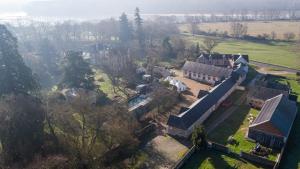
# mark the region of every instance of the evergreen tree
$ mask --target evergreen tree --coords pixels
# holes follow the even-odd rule
[[[136,34],[137,38],[139,42],[139,45],[141,49],[141,51],[144,51],[145,49],[145,34],[143,28],[143,21],[140,15],[140,11],[139,8],[136,8],[135,13],[135,18]]]
[[[39,86],[37,82],[33,76],[31,69],[26,66],[21,56],[18,51],[17,40],[7,29],[4,25],[0,25],[0,83],[0,96],[7,94],[15,94],[19,93],[28,94],[36,90]]]
[[[94,77],[94,73],[89,65],[89,63],[84,60],[82,56],[82,52],[69,51],[66,57],[66,61],[64,65],[64,73],[63,78],[61,84],[61,86],[68,88],[82,88],[90,90],[94,90],[98,87],[94,84],[95,80]]]
[[[17,162],[28,162],[33,158],[34,154],[41,150],[43,142],[43,135],[44,127],[43,129],[44,115],[43,110],[41,107],[41,103],[39,99],[30,95],[33,91],[37,91],[39,85],[32,75],[31,69],[26,66],[17,49],[17,41],[7,29],[4,25],[0,25],[0,97],[1,95],[0,104],[0,137],[3,153],[4,161],[8,164],[13,164]]]
[[[126,14],[124,12],[120,17],[120,21],[119,19],[120,25],[120,30],[119,37],[121,41],[121,42],[125,43],[130,41],[132,37],[132,33],[131,28],[129,24],[129,22]]]
[[[59,56],[56,50],[49,40],[48,39],[42,39],[39,45],[38,52],[42,61],[47,67],[48,71],[52,74],[56,74],[58,70],[58,64]]]
[[[59,55],[57,51],[49,39],[42,39],[39,43],[38,50],[37,50],[39,57],[35,63],[34,61],[35,64],[31,66],[32,70],[37,74],[39,82],[43,88],[52,88],[52,86],[58,83],[61,77],[61,70],[59,67]]]

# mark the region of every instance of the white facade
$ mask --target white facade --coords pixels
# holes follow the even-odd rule
[[[210,76],[206,74],[199,74],[194,72],[184,71],[184,77],[192,79],[197,81],[204,82],[209,84],[214,85],[216,82],[222,80],[218,77]]]

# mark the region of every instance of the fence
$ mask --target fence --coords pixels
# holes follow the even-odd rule
[[[270,168],[277,169],[279,166],[279,162],[281,157],[284,150],[283,149],[278,159],[275,161],[270,160],[256,155],[251,154],[241,151],[240,154],[236,153],[231,151],[230,148],[220,144],[212,142],[208,142],[208,150],[213,151],[218,151],[224,153],[228,155],[234,156],[238,158],[241,158],[245,160],[259,164],[265,167]],[[172,168],[175,169],[180,169],[190,157],[194,154],[196,149],[194,145],[185,155],[185,156],[176,163]]]
[[[254,155],[241,151],[240,157],[251,162],[257,163],[265,167],[271,168],[275,168],[273,167],[275,166],[277,162],[269,160],[265,158],[255,155]]]
[[[177,162],[172,168],[175,169],[180,169],[185,163],[194,153],[196,149],[196,148],[194,145],[184,156],[184,157]]]
[[[210,145],[212,145],[208,147],[214,150],[228,154],[230,153],[230,152],[229,148],[223,145],[216,143],[211,142]]]

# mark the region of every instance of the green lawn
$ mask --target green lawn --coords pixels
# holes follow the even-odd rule
[[[249,125],[249,123],[248,118],[251,113],[256,118],[259,112],[259,111],[251,108],[247,105],[240,105],[237,110],[227,119],[208,135],[209,140],[228,146],[231,150],[237,153],[240,153],[241,151],[248,152],[255,147],[256,143],[249,141],[245,138]],[[237,142],[234,144],[228,144],[227,141],[230,136],[234,136],[233,137]],[[277,157],[277,153],[272,153],[268,158],[275,161]]]
[[[226,155],[223,155],[222,153],[214,151],[203,150],[203,151],[194,154],[187,162],[183,167],[183,169],[238,169],[256,169],[260,166],[256,166],[244,160]]]
[[[214,51],[220,53],[237,54],[239,53],[244,54],[248,54],[251,60],[274,64],[279,65],[300,69],[300,57],[299,52],[299,46],[297,51],[297,47],[294,43],[282,42],[272,42],[268,44],[264,43],[258,43],[241,40],[230,39],[226,39],[218,38],[219,44]],[[192,36],[188,34],[183,35],[187,41],[195,43],[198,42],[202,43],[204,36]]]
[[[95,78],[95,79],[100,82],[96,82],[98,83],[99,86],[100,84],[100,88],[109,98],[113,98],[116,95],[113,90],[113,86],[111,81],[105,73],[100,70],[95,70],[96,77]],[[116,93],[120,96],[124,96],[124,94],[120,92],[118,92]]]
[[[205,119],[204,126],[207,126],[211,124],[217,120],[227,109],[228,111],[228,108],[223,106],[220,106],[217,110],[212,113],[206,121]],[[241,97],[243,93],[242,91],[234,91],[231,96],[226,100],[229,100],[233,102],[233,103]]]
[[[298,95],[298,113],[297,118],[296,118],[294,123],[293,128],[289,137],[288,143],[280,166],[281,169],[300,169],[300,123],[300,114],[299,116],[300,110],[300,86],[298,82],[296,80],[296,76],[294,75],[288,75],[288,80],[292,88],[293,92],[293,93]]]

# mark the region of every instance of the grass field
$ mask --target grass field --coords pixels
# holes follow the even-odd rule
[[[251,60],[280,65],[292,68],[300,69],[300,57],[299,50],[300,52],[300,47],[294,43],[290,42],[280,42],[262,43],[258,43],[241,40],[217,38],[216,40],[220,42],[218,46],[214,49],[214,52],[233,54],[248,54]],[[183,34],[184,38],[189,42],[194,44],[198,42],[202,45],[203,39],[204,41],[205,36],[192,36],[189,34]]]
[[[248,152],[255,147],[256,143],[248,141],[245,137],[249,126],[250,125],[248,120],[247,119],[249,114],[252,114],[255,118],[258,114],[260,112],[256,110],[251,108],[247,105],[242,105],[227,119],[208,135],[209,140],[228,146],[231,150],[237,153],[240,153],[241,151]],[[238,142],[235,144],[228,144],[227,141],[230,136],[234,136],[232,137]],[[272,160],[276,160],[277,156],[277,153],[270,154],[268,158]]]
[[[260,21],[257,21],[253,22],[242,22],[242,23],[247,25],[248,27],[248,34],[254,36],[261,35],[265,33],[269,35],[272,31],[276,32],[278,40],[279,39],[283,39],[284,37],[284,33],[289,32],[293,32],[294,34],[298,36],[295,38],[299,39],[300,31],[300,22],[290,21],[276,21],[266,22]],[[230,24],[232,23],[226,22],[219,22],[215,23],[203,23],[199,25],[199,29],[206,32],[213,32],[217,31],[218,32],[222,32],[227,31],[230,35]],[[188,31],[188,25],[181,25],[180,28],[183,31]]]
[[[228,107],[221,106],[209,116],[207,120],[205,120],[204,125],[205,127],[210,125],[216,121],[223,113],[226,113],[224,112],[230,108]],[[243,93],[242,91],[234,91],[231,95],[227,100],[232,102],[233,103],[241,97]]]
[[[115,97],[116,95],[113,90],[113,86],[112,83],[106,74],[100,70],[95,70],[95,75],[96,73],[95,79],[98,81],[97,84],[100,85],[100,89],[110,98],[113,99],[114,95]],[[120,96],[121,96],[125,97],[123,93],[117,91],[117,95]]]
[[[183,169],[238,169],[258,169],[259,167],[252,164],[244,160],[235,157],[231,157],[227,155],[224,155],[218,152],[214,151],[204,151],[204,150],[198,153],[195,153],[183,167]]]

